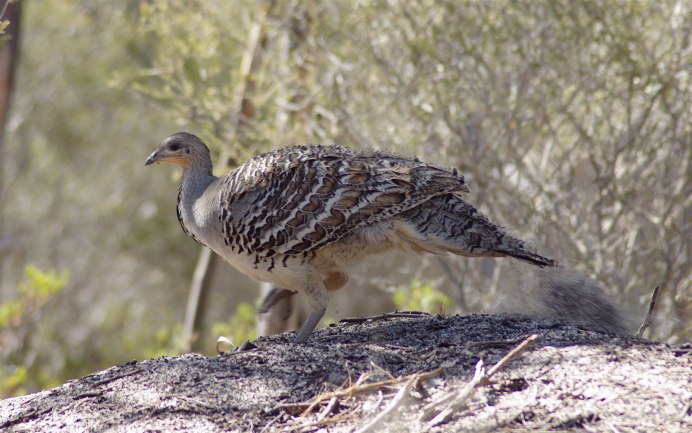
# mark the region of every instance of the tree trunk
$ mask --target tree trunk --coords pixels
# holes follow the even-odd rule
[[[187,345],[185,351],[202,350],[203,338],[195,338],[200,335],[200,330],[205,320],[207,309],[206,300],[209,291],[215,265],[220,259],[217,255],[203,247],[200,254],[191,284],[185,320],[184,339]],[[252,87],[251,76],[253,66],[257,64],[258,49],[263,25],[265,21],[268,5],[264,2],[259,2],[255,19],[248,37],[248,43],[241,62],[239,74],[239,83],[235,93],[233,104],[236,114],[232,120],[233,125],[230,140],[236,140],[242,137],[242,117],[246,123],[251,112],[246,109],[250,104],[247,92]],[[230,157],[229,152],[223,151],[220,160],[224,167],[228,168]]]
[[[18,58],[21,1],[11,2],[7,0],[2,0],[0,8],[2,21],[10,21],[2,37],[6,38],[0,47],[0,202],[4,202],[4,168],[6,161],[4,154],[4,147],[5,131],[14,81],[14,75]],[[11,248],[11,242],[4,237],[4,207],[0,205],[0,281],[2,274],[2,258]]]

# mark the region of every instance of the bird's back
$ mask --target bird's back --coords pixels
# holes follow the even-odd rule
[[[463,176],[458,175],[455,170],[448,170],[417,161],[379,153],[360,153],[338,146],[315,146],[283,148],[257,156],[218,181],[219,216],[226,245],[238,253],[253,254],[263,257],[282,256],[307,256],[357,230],[392,218],[418,206],[436,196],[467,191]]]

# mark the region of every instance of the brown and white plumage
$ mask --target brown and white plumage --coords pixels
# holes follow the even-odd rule
[[[468,191],[463,177],[456,172],[419,161],[378,153],[357,152],[340,146],[298,146],[279,149],[254,157],[225,176],[213,177],[209,150],[198,137],[187,133],[179,133],[166,138],[147,159],[145,163],[168,162],[182,166],[183,174],[178,199],[178,218],[186,234],[214,251],[239,270],[255,279],[271,283],[285,291],[306,293],[312,311],[298,334],[297,341],[305,342],[326,310],[329,290],[336,290],[346,283],[350,267],[369,255],[395,248],[440,254],[451,253],[470,256],[511,256],[539,266],[555,266],[554,261],[529,251],[523,242],[509,235],[462,199],[461,194]],[[276,299],[283,297],[281,290],[273,292]],[[268,309],[273,301],[268,299],[262,309]]]

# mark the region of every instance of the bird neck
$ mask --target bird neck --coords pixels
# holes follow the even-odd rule
[[[216,178],[212,172],[212,166],[210,161],[196,161],[187,166],[183,167],[183,172],[180,189],[181,198],[186,204],[191,204],[201,196],[207,188]]]

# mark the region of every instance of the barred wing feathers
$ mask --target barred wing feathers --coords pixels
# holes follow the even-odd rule
[[[221,183],[219,216],[226,245],[241,252],[263,256],[307,254],[341,238],[355,229],[382,221],[418,206],[436,196],[452,193],[469,192],[463,178],[454,170],[447,170],[415,160],[409,160],[379,153],[361,154],[339,146],[320,146],[316,145],[279,149],[253,158],[229,174]]]

